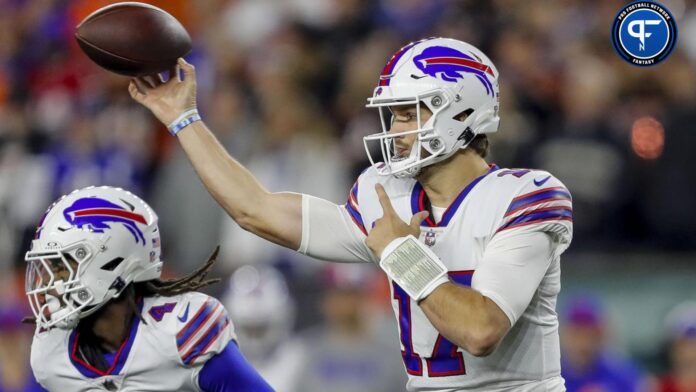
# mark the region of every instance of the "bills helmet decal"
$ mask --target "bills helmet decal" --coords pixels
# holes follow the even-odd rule
[[[106,229],[110,229],[109,223],[121,223],[133,236],[136,242],[145,245],[145,239],[143,233],[138,227],[136,223],[147,225],[147,221],[142,215],[129,211],[118,205],[103,199],[94,197],[77,199],[71,206],[65,209],[63,213],[66,220],[72,225],[79,228],[86,227],[95,232],[102,233]]]
[[[494,90],[492,83],[487,76],[495,77],[492,68],[474,57],[463,53],[455,49],[442,46],[432,46],[425,48],[422,53],[414,57],[413,61],[417,68],[429,76],[436,77],[448,82],[457,82],[457,80],[463,78],[462,72],[474,74],[477,78],[484,86],[488,95],[493,95]]]

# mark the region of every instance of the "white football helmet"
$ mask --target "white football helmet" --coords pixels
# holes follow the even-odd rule
[[[224,303],[234,321],[243,353],[253,361],[260,360],[271,352],[285,339],[289,337],[292,331],[295,317],[295,304],[289,293],[286,281],[282,274],[272,267],[246,265],[237,269],[230,279],[228,291],[224,299]]]
[[[379,82],[366,106],[370,108],[378,108],[382,125],[382,132],[366,136],[363,141],[372,166],[376,163],[370,151],[369,142],[379,140],[384,164],[377,165],[378,172],[383,175],[394,175],[398,177],[414,177],[424,167],[448,158],[461,149],[466,148],[476,135],[496,132],[499,124],[499,91],[497,70],[489,58],[474,46],[458,40],[445,38],[430,38],[408,44],[395,53],[383,69]],[[385,110],[400,105],[416,105],[418,127],[412,130],[389,134],[392,118]],[[409,134],[418,134],[408,157],[396,157],[393,140]],[[420,118],[420,105],[425,105],[433,114],[424,124]],[[458,120],[463,113],[469,114],[463,121]]]
[[[51,205],[40,222],[30,249],[24,257],[28,264],[26,274],[26,293],[39,328],[52,328],[71,329],[77,326],[79,320],[93,313],[110,300],[119,296],[130,283],[158,279],[161,275],[162,263],[160,259],[161,249],[157,215],[143,200],[129,192],[119,188],[102,186],[81,189],[64,196]]]

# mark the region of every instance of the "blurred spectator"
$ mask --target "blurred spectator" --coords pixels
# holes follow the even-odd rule
[[[21,323],[22,318],[27,315],[27,309],[21,305],[18,299],[13,299],[13,295],[7,295],[0,302],[0,392],[34,392],[45,391],[35,380],[29,366],[30,350],[32,335],[32,327]],[[4,294],[10,290],[3,289]]]
[[[288,81],[284,76],[275,74],[274,70],[268,70],[267,77],[277,78],[276,90],[262,91],[262,100],[267,103],[260,128],[259,147],[245,165],[259,181],[271,191],[292,191],[310,194],[340,203],[344,202],[349,187],[346,163],[330,132],[328,121],[313,101],[304,99],[287,87],[279,88]],[[230,217],[223,221],[222,235],[223,241],[223,252],[231,263],[236,265],[251,264],[258,260],[267,260],[283,269],[304,275],[322,265],[299,253],[273,245],[262,239],[241,229]]]
[[[633,392],[643,390],[642,381],[643,377],[634,364],[617,353],[611,351],[607,344],[608,326],[599,302],[593,297],[586,296],[572,299],[567,305],[561,333],[562,351],[562,360],[561,371],[566,383],[567,392]]]
[[[668,315],[666,319],[666,331],[669,342],[670,369],[668,373],[661,378],[658,392],[692,392],[696,391],[696,302],[687,302],[679,305],[672,310]]]
[[[223,301],[234,323],[240,347],[243,353],[258,372],[278,392],[300,392],[297,388],[301,369],[306,360],[305,348],[292,337],[295,314],[295,303],[288,290],[284,277],[274,268],[263,266],[241,266],[231,277],[227,293]]]
[[[375,278],[383,278],[372,266],[355,264],[338,264],[327,267],[325,279],[327,292],[322,296],[321,311],[324,318],[324,324],[302,334],[307,353],[298,391],[309,392],[359,392],[368,391],[373,392],[404,391],[407,379],[399,351],[393,344],[399,339],[395,336],[390,340],[384,338],[384,333],[374,322],[376,318],[369,313],[373,307],[371,291]]]

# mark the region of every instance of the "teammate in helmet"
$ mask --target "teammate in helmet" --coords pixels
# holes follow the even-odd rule
[[[241,390],[268,391],[272,390],[246,361],[237,348],[233,326],[223,306],[213,298],[194,291],[217,281],[205,277],[215,261],[217,249],[201,268],[181,279],[160,280],[162,265],[160,236],[155,212],[140,198],[122,189],[103,186],[83,188],[63,197],[51,206],[43,217],[27,255],[26,291],[34,316],[36,330],[32,344],[31,363],[36,379],[49,391],[141,390],[158,391],[222,391]]]
[[[229,311],[235,322],[240,340],[240,348],[249,361],[277,392],[291,392],[298,391],[297,387],[301,370],[305,362],[305,350],[301,343],[292,337],[295,315],[295,303],[289,292],[285,279],[279,271],[269,266],[255,266],[245,265],[236,270],[230,279],[228,290],[223,299],[223,303]]]
[[[307,195],[269,192],[221,147],[196,110],[195,68],[180,58],[184,80],[175,71],[166,83],[159,77],[134,79],[128,89],[133,98],[151,110],[177,137],[209,192],[241,227],[273,242],[323,260],[350,262],[378,262],[392,283],[392,306],[398,323],[403,362],[409,376],[408,391],[449,391],[465,389],[475,391],[564,391],[560,368],[558,321],[554,305],[560,288],[560,257],[572,239],[572,201],[567,188],[548,172],[525,169],[502,169],[485,161],[486,134],[498,131],[498,71],[488,57],[474,46],[455,39],[430,38],[408,44],[395,53],[384,68],[367,106],[379,108],[383,131],[365,138],[365,143],[379,142],[383,161],[379,162],[367,151],[373,165],[364,171],[351,189],[345,206]]]

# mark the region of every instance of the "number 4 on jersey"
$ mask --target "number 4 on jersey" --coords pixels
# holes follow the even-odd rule
[[[414,351],[412,337],[411,300],[403,289],[396,283],[392,282],[394,297],[398,304],[400,338],[403,346],[402,355],[407,372],[412,375],[423,376],[423,367],[421,356]],[[458,351],[458,347],[439,334],[429,358],[425,358],[429,377],[441,377],[467,374],[462,353]],[[470,287],[473,271],[450,271],[449,275],[453,282]]]

